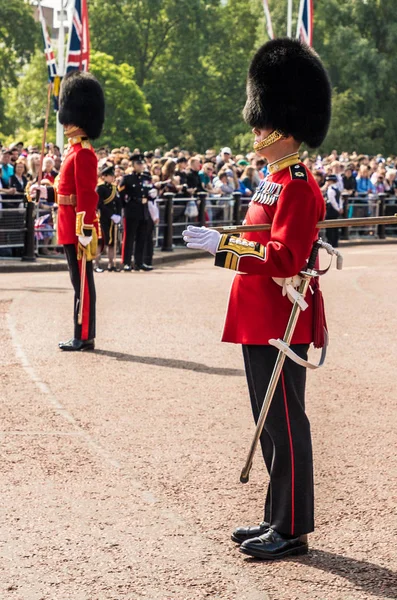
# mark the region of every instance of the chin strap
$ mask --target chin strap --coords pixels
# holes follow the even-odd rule
[[[302,367],[312,369],[316,369],[320,367],[324,364],[326,356],[328,344],[328,332],[324,327],[324,336],[325,342],[321,352],[320,361],[316,364],[312,363],[303,359],[299,356],[292,350],[290,346],[280,339],[270,339],[268,343],[275,347],[293,361]]]
[[[258,142],[255,142],[253,146],[254,150],[257,151],[261,150],[271,145],[280,139],[284,137],[283,133],[276,129],[267,136],[262,140]]]

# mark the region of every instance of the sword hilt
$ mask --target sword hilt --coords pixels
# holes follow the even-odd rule
[[[306,269],[306,270],[310,271],[314,270],[318,256],[319,250],[321,246],[321,244],[318,239],[313,245]]]

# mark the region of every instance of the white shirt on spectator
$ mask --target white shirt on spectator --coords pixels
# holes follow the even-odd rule
[[[343,209],[343,202],[341,194],[339,197],[339,201],[337,200],[337,196],[338,184],[335,185],[328,188],[327,193],[327,203],[330,203],[333,208],[338,212]]]

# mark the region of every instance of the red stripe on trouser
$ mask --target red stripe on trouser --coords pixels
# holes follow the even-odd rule
[[[88,285],[87,274],[86,275],[84,285],[83,311],[82,313],[81,340],[89,340],[89,331],[90,309],[90,294]],[[79,269],[81,275],[81,270],[82,262],[83,261],[79,260]]]
[[[124,264],[125,247],[126,233],[127,228],[126,225],[126,218],[123,219],[124,228],[122,242],[122,263]]]
[[[295,473],[294,454],[292,436],[289,415],[288,407],[286,390],[284,376],[284,372],[281,375],[285,410],[289,440],[291,460],[291,535],[294,535],[295,504],[295,492],[294,488],[295,482]]]

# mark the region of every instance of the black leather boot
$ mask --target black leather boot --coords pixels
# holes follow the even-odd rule
[[[306,535],[289,538],[282,535],[269,527],[269,530],[264,534],[255,538],[247,540],[241,544],[240,551],[245,554],[263,560],[272,560],[281,559],[288,556],[292,556],[306,554],[308,550],[307,536]]]
[[[87,340],[79,340],[74,338],[66,342],[59,342],[59,348],[64,351],[89,351],[95,349],[95,339]]]
[[[261,522],[258,526],[244,527],[240,527],[234,530],[231,537],[232,540],[237,543],[240,544],[249,539],[255,538],[267,532],[270,526],[267,522]]]

